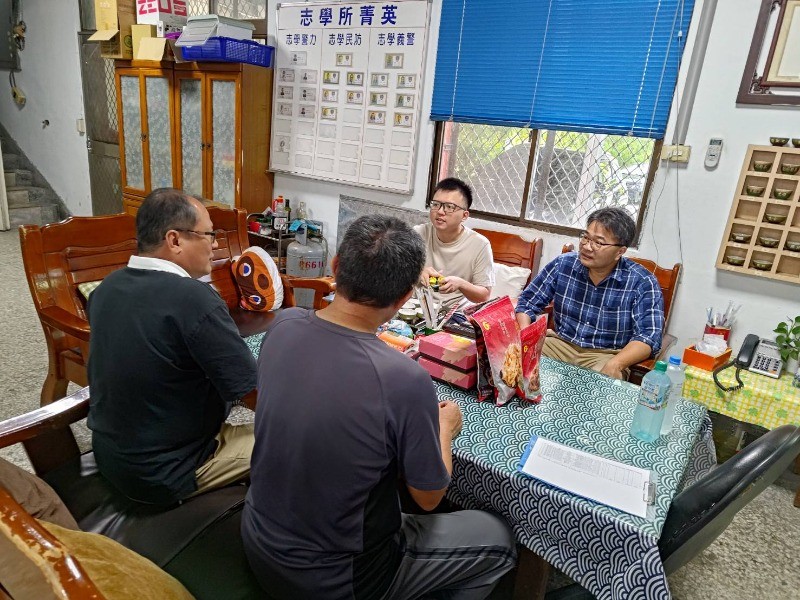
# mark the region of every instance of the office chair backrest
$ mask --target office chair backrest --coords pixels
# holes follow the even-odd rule
[[[735,514],[777,479],[800,453],[800,428],[792,425],[784,425],[769,432],[751,444],[699,481],[676,496],[669,510],[659,543],[659,548],[666,574],[670,574],[688,562],[713,542],[731,522]]]

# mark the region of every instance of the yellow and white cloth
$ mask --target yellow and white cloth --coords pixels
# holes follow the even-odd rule
[[[732,392],[723,392],[714,383],[711,372],[687,366],[683,392],[684,397],[705,406],[710,410],[723,414],[739,421],[753,424],[770,429],[786,424],[800,425],[800,389],[792,387],[792,374],[784,374],[779,380],[742,370],[740,376],[745,385],[743,389]],[[718,377],[723,385],[729,386],[735,383],[734,374],[735,370],[731,368],[722,372]]]

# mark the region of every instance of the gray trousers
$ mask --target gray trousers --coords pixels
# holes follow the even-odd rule
[[[416,598],[458,600],[481,600],[488,597],[502,575],[514,567],[516,560],[515,542],[510,530],[503,520],[489,513],[472,510],[443,514],[419,515],[404,515],[401,530],[404,540],[404,556],[395,577],[383,600],[412,600]]]

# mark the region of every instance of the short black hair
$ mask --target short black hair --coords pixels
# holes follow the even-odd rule
[[[159,188],[151,192],[144,200],[136,215],[137,244],[139,253],[149,253],[153,251],[164,241],[167,231],[174,229],[194,229],[198,219],[197,209],[190,202],[191,196],[180,190],[172,188]]]
[[[627,247],[631,245],[634,241],[636,233],[636,224],[626,210],[616,207],[605,208],[599,209],[590,214],[587,221],[587,227],[595,221],[600,224],[613,234],[619,244]]]
[[[408,224],[394,217],[379,215],[367,215],[356,219],[348,228],[338,249],[338,267],[336,275],[337,293],[352,302],[377,308],[386,308],[402,299],[418,281],[425,262],[425,246],[421,238]]]
[[[473,201],[472,190],[468,184],[457,178],[449,177],[451,178],[446,178],[438,182],[434,191],[434,195],[438,190],[451,191],[459,191],[466,201],[468,210],[471,206]]]

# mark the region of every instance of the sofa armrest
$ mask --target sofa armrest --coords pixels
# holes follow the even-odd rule
[[[40,309],[39,316],[41,320],[49,326],[88,343],[90,338],[90,328],[88,322],[82,319],[62,308],[57,306],[51,306]]]
[[[73,394],[30,412],[0,422],[0,448],[23,443],[36,473],[42,475],[59,466],[79,456],[80,452],[69,425],[82,419],[88,415],[90,396],[89,387],[84,387]]]

